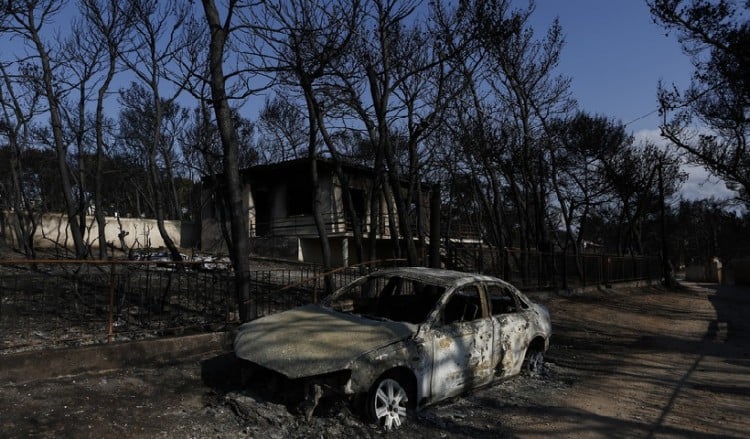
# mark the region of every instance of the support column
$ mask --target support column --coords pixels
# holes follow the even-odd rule
[[[342,259],[343,263],[341,264],[345,267],[349,267],[349,254],[348,243],[348,239],[349,238],[345,237],[342,240]]]

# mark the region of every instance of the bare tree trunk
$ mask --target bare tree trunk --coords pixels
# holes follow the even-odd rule
[[[11,151],[10,165],[13,190],[13,202],[15,217],[15,224],[17,224],[17,237],[25,256],[30,259],[34,259],[36,256],[33,240],[34,234],[37,226],[34,213],[23,192],[20,177],[20,173],[19,148],[16,136],[13,134],[9,135]]]
[[[165,163],[165,170],[168,181],[169,193],[170,201],[167,203],[168,207],[166,213],[167,217],[174,219],[182,219],[181,216],[180,205],[175,182],[174,161],[173,162],[169,148],[164,147],[161,151]]]
[[[95,114],[96,159],[95,182],[94,197],[96,208],[94,213],[97,224],[98,231],[99,253],[100,259],[105,259],[107,245],[105,231],[106,222],[104,217],[103,204],[103,189],[104,135],[104,100],[115,71],[115,65],[116,53],[112,53],[112,49],[110,47],[110,55],[109,64],[105,80],[100,87],[97,94],[97,100]],[[123,251],[125,251],[123,235],[121,239]]]
[[[38,27],[34,23],[29,26],[30,36],[40,58],[44,91],[47,98],[52,131],[59,173],[61,178],[61,189],[75,249],[76,258],[85,258],[88,254],[80,227],[78,206],[74,199],[69,167],[67,161],[67,149],[63,134],[62,121],[57,94],[56,93],[49,55],[37,31]]]
[[[157,165],[157,155],[162,139],[161,131],[163,115],[162,103],[158,93],[158,88],[155,83],[151,83],[151,88],[153,92],[153,104],[155,108],[154,126],[150,144],[148,148],[147,167],[148,165],[148,182],[152,192],[154,213],[157,224],[157,228],[164,243],[170,253],[173,260],[178,261],[182,259],[180,253],[171,237],[166,229],[165,222],[165,207],[164,192],[162,177]]]
[[[387,212],[388,227],[393,249],[392,257],[396,259],[400,259],[402,255],[402,249],[400,244],[398,222],[396,218],[397,214],[393,196],[393,190],[390,185],[386,175],[382,175],[382,181],[383,195],[384,195]]]
[[[381,197],[384,194],[380,168],[382,168],[382,153],[378,150],[376,157],[374,168],[375,172],[372,181],[372,185],[370,193],[370,228],[368,236],[368,241],[370,248],[369,260],[375,260],[377,257],[377,245],[378,235],[381,228]]]
[[[103,144],[103,125],[102,121],[103,117],[103,93],[100,92],[100,98],[97,102],[97,110],[95,126],[96,134],[96,152],[95,179],[94,200],[96,207],[94,214],[97,225],[98,234],[97,238],[99,243],[99,259],[105,259],[107,255],[107,244],[105,231],[106,223],[103,208],[103,191],[102,187],[103,177],[103,163],[104,159]]]
[[[324,270],[329,273],[331,266],[331,251],[326,228],[325,219],[322,214],[321,207],[322,202],[317,164],[317,160],[314,154],[314,128],[311,126],[310,140],[311,144],[309,152],[313,192],[313,215],[320,241]],[[332,293],[332,280],[329,274],[325,274],[326,294]]]
[[[8,139],[11,182],[10,194],[11,204],[15,214],[15,218],[9,218],[18,242],[27,258],[34,259],[36,256],[33,239],[37,226],[36,217],[31,204],[25,194],[21,179],[23,172],[21,161],[21,150],[20,137],[28,128],[28,124],[35,109],[31,108],[26,116],[12,87],[12,82],[4,66],[0,63],[0,74],[2,74],[2,81],[7,93],[2,92],[2,86],[0,86],[0,102],[2,106],[4,123],[0,124],[0,129],[4,131]],[[11,119],[15,119],[15,123],[11,125]]]
[[[331,251],[325,221],[321,209],[322,204],[316,154],[315,152],[316,148],[318,127],[316,113],[317,106],[313,100],[312,91],[312,85],[307,78],[300,77],[300,85],[304,92],[306,100],[308,113],[308,157],[310,161],[310,169],[312,181],[313,193],[313,215],[320,242],[324,269],[327,273],[331,268]],[[325,280],[327,293],[332,292],[332,285],[330,277],[326,275]]]
[[[317,120],[317,125],[333,159],[336,172],[342,186],[343,194],[347,208],[347,213],[351,221],[356,254],[360,262],[365,261],[361,223],[355,208],[347,176],[343,171],[342,162],[339,153],[324,124],[323,115],[319,110],[319,106],[312,95],[310,98],[316,106],[314,107]],[[310,86],[310,94],[313,90]]]
[[[388,174],[390,182],[390,186],[398,218],[398,223],[406,253],[408,264],[413,266],[418,264],[417,258],[416,249],[413,239],[408,209],[401,185],[400,175],[392,153],[390,142],[385,145],[385,157],[388,164]]]
[[[148,166],[149,170],[149,179],[154,199],[154,211],[159,232],[162,239],[169,251],[173,260],[178,261],[182,259],[180,253],[171,237],[166,229],[165,222],[165,204],[160,173],[156,165],[156,156],[157,152],[156,147],[160,141],[159,129],[160,125],[158,122],[155,130],[153,144],[149,152]],[[157,109],[157,121],[161,119],[159,109]]]
[[[243,202],[242,185],[239,169],[239,150],[236,130],[233,124],[225,86],[225,78],[222,64],[225,46],[233,11],[230,6],[225,25],[221,24],[218,11],[213,0],[202,0],[205,15],[210,31],[210,41],[208,58],[213,107],[215,112],[224,155],[224,170],[229,198],[229,208],[233,251],[230,253],[236,276],[235,285],[241,320],[246,321],[256,317],[257,311],[250,295],[250,277],[248,216]]]

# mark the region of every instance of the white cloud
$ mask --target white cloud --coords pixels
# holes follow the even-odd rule
[[[721,200],[735,197],[736,193],[727,188],[724,181],[712,175],[704,168],[692,165],[683,165],[683,170],[688,173],[688,178],[681,190],[682,197],[688,200],[697,200],[711,198],[715,198]]]
[[[688,174],[688,177],[679,193],[681,197],[687,200],[697,200],[713,198],[719,200],[723,200],[736,197],[736,192],[727,188],[725,182],[721,179],[711,174],[708,170],[703,167],[685,163],[681,169]],[[669,142],[665,139],[661,137],[659,129],[646,129],[634,133],[635,143],[649,142],[666,148],[670,146]]]
[[[633,134],[636,144],[650,142],[656,145],[665,146],[669,144],[662,136],[661,138],[660,129],[656,128],[657,129],[646,129],[637,131]]]

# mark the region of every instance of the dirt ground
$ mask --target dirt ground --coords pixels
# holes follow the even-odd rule
[[[389,436],[394,438],[603,437],[625,438],[640,437],[747,437],[750,425],[750,288],[687,284],[673,291],[655,287],[600,290],[573,297],[537,298],[551,309],[554,334],[542,377],[515,377],[427,409],[411,417],[403,429],[386,434],[363,420],[341,401],[323,402],[310,422],[278,403],[236,386],[231,356],[220,352],[161,368],[137,368],[24,383],[0,383],[0,437],[189,437],[336,438]]]

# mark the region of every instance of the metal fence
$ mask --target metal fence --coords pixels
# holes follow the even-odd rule
[[[584,287],[594,285],[609,285],[617,283],[641,280],[652,280],[659,279],[661,274],[661,266],[660,261],[657,257],[635,256],[621,256],[590,254],[575,254],[531,252],[524,253],[519,251],[507,250],[508,263],[505,267],[504,276],[508,281],[526,289],[567,289]]]
[[[239,322],[237,299],[234,295],[234,274],[226,269],[198,262],[110,261],[73,261],[69,260],[13,261],[0,261],[0,354],[53,347],[75,346],[222,330]],[[596,255],[571,255],[518,251],[490,252],[476,248],[473,256],[476,267],[452,267],[500,276],[522,289],[570,288],[645,279],[659,279],[660,265],[657,258]],[[326,277],[332,288],[337,288],[370,271],[386,265],[397,265],[403,261],[382,261],[361,266],[342,268],[326,273],[318,266],[287,264],[282,268],[259,269],[250,272],[252,298],[259,317],[317,301],[327,293]]]
[[[521,289],[530,290],[567,289],[596,285],[609,285],[617,283],[641,280],[660,280],[662,268],[659,257],[647,256],[621,256],[601,254],[575,254],[556,252],[523,251],[518,249],[495,249],[477,246],[465,247],[449,252],[448,267],[460,270],[478,272],[501,277]]]
[[[74,346],[221,330],[238,322],[237,300],[234,294],[234,274],[226,270],[206,270],[201,263],[157,263],[145,261],[0,261],[0,353],[52,347]],[[324,273],[321,268],[312,266],[296,266],[287,268],[256,270],[250,273],[251,293],[260,316],[315,302],[326,293],[325,279],[327,274],[333,288],[343,285],[370,270],[369,266],[355,267]]]

